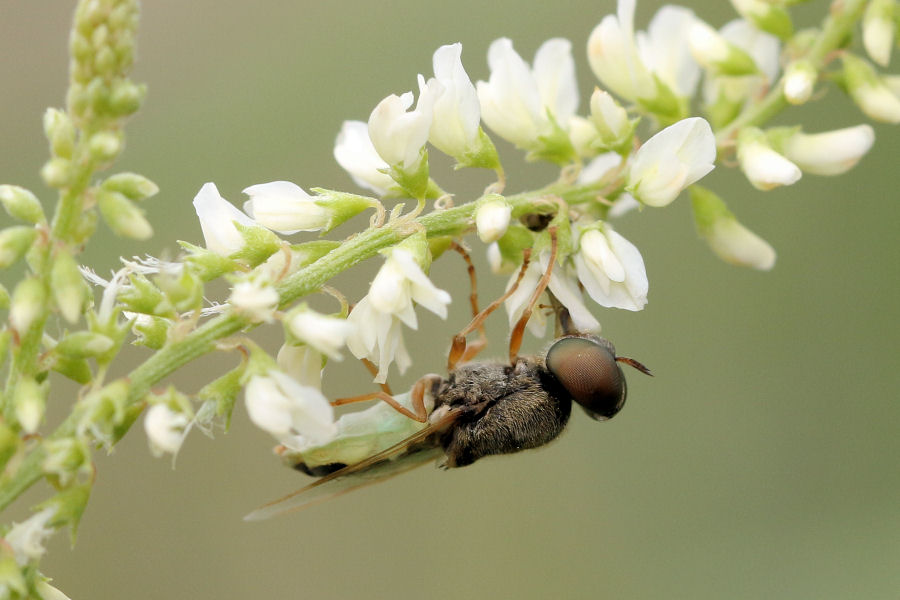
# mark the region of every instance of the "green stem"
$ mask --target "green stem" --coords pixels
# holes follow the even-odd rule
[[[815,44],[809,49],[806,58],[811,61],[817,71],[821,71],[830,53],[841,46],[856,24],[865,4],[865,0],[835,0],[829,14],[824,21],[821,33],[817,36]],[[783,88],[784,81],[782,77],[762,100],[749,106],[733,121],[716,135],[717,145],[720,150],[730,145],[740,129],[747,126],[754,126],[763,124],[787,107],[788,103],[784,97]]]

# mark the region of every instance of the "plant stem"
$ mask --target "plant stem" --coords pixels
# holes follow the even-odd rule
[[[841,46],[858,20],[859,15],[865,6],[865,0],[835,0],[828,15],[823,22],[821,33],[817,36],[815,44],[809,49],[806,58],[811,61],[817,71],[821,71],[829,54]],[[720,149],[731,144],[738,131],[743,127],[763,124],[787,107],[788,103],[783,94],[783,75],[762,100],[749,106],[733,121],[716,135],[717,145]]]

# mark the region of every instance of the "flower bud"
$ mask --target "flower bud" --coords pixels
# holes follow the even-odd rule
[[[33,227],[21,225],[9,227],[0,231],[0,269],[4,269],[16,263],[27,251],[33,243],[36,237],[36,232]]]
[[[704,237],[715,254],[728,263],[763,270],[769,270],[774,266],[776,255],[774,249],[764,240],[740,224],[719,197],[709,190],[696,185],[691,187],[691,196],[696,225],[699,233]]]
[[[235,311],[255,322],[271,322],[274,318],[274,313],[278,306],[280,296],[273,286],[255,281],[245,281],[237,282],[233,289],[228,301]]]
[[[36,432],[44,416],[46,399],[48,388],[46,384],[39,384],[31,377],[24,377],[19,379],[13,392],[13,402],[16,418],[25,433],[31,434]]]
[[[58,189],[66,187],[72,179],[72,165],[70,160],[63,158],[53,158],[45,163],[41,169],[40,174],[44,182],[50,187]]]
[[[42,282],[35,277],[28,277],[17,283],[12,296],[9,317],[12,328],[22,335],[27,331],[32,324],[41,314],[46,301],[46,291]]]
[[[651,73],[639,56],[634,37],[634,19],[635,1],[618,1],[617,14],[604,17],[591,33],[588,42],[588,57],[590,66],[595,74],[607,88],[626,100],[635,101],[654,97],[657,93],[657,86]]]
[[[121,134],[108,131],[101,131],[91,136],[88,141],[88,149],[92,160],[98,163],[103,163],[111,161],[121,152],[123,144]]]
[[[153,234],[152,227],[145,217],[142,210],[138,207],[122,193],[100,189],[97,195],[99,208],[104,220],[116,235],[137,240],[148,240]]]
[[[815,134],[794,133],[782,142],[783,154],[805,172],[821,175],[836,175],[844,173],[857,164],[873,145],[875,137],[873,128],[866,124]]]
[[[288,331],[298,339],[314,348],[318,351],[336,360],[341,360],[340,348],[345,345],[347,337],[352,333],[352,326],[346,319],[337,317],[324,315],[312,310],[304,303],[291,312],[285,321]]]
[[[126,116],[132,114],[137,111],[140,107],[146,94],[146,85],[141,84],[137,84],[129,80],[119,80],[113,84],[113,89],[110,98],[110,108],[115,115],[122,116]]]
[[[47,439],[44,443],[45,457],[41,466],[43,473],[54,477],[61,486],[68,486],[73,480],[91,477],[92,471],[90,450],[83,439],[78,437],[62,437],[64,438]]]
[[[766,191],[782,185],[791,185],[800,179],[802,175],[799,167],[770,147],[764,132],[754,127],[748,127],[741,130],[738,136],[738,144],[737,155],[740,167],[752,185],[758,189]]]
[[[715,138],[709,125],[703,118],[694,117],[682,120],[660,131],[644,143],[635,154],[628,172],[626,189],[638,200],[646,205],[660,207],[671,203],[683,189],[697,181],[713,169],[716,152]]]
[[[9,185],[0,185],[0,202],[8,213],[12,217],[31,224],[45,223],[47,221],[42,208],[40,202],[34,194],[28,190],[19,186]]]
[[[123,314],[127,318],[132,320],[132,331],[137,338],[133,343],[139,345],[143,345],[152,349],[160,349],[167,341],[168,332],[173,326],[173,321],[161,317],[125,311]]]
[[[804,59],[791,62],[786,68],[783,82],[783,93],[788,102],[795,105],[799,105],[808,101],[812,94],[818,75],[816,69],[809,60]]]
[[[55,348],[56,351],[70,358],[83,358],[100,356],[110,350],[114,345],[114,341],[105,335],[88,331],[81,331],[68,334],[62,338]]]
[[[892,90],[868,62],[849,53],[842,54],[842,61],[844,66],[845,82],[848,92],[861,111],[872,119],[895,124],[900,122],[900,94]]]
[[[706,68],[716,73],[731,76],[738,76],[754,74],[758,71],[757,67],[752,57],[743,50],[734,44],[729,42],[714,29],[703,21],[695,20],[690,30],[689,39],[690,49],[695,60]]]
[[[85,300],[87,296],[87,290],[76,261],[72,255],[64,251],[59,251],[54,259],[51,271],[51,277],[53,284],[51,289],[54,300],[62,315],[68,323],[76,323],[81,315]]]
[[[152,454],[157,457],[165,453],[176,455],[183,442],[191,419],[185,413],[173,411],[167,403],[158,403],[152,405],[148,410],[144,420],[144,427]]]
[[[43,123],[45,134],[50,144],[51,150],[54,155],[63,158],[71,158],[76,140],[76,129],[71,119],[67,113],[61,110],[53,108],[48,108],[44,114]]]
[[[637,121],[629,121],[626,109],[619,105],[610,94],[597,88],[593,93],[590,100],[591,118],[596,127],[603,145],[603,149],[623,152],[630,150],[633,134]]]
[[[157,194],[159,190],[158,186],[154,182],[143,176],[135,173],[127,172],[123,172],[111,176],[104,180],[100,187],[104,190],[121,193],[129,199],[133,201],[140,201],[151,197]]]
[[[481,241],[488,244],[497,240],[504,235],[510,222],[511,206],[503,197],[497,194],[491,194],[478,204],[475,214],[475,219],[477,232]]]
[[[895,19],[900,16],[900,10],[896,6],[895,0],[869,0],[862,21],[863,44],[869,57],[884,68],[888,66],[893,47],[896,26]]]
[[[770,0],[730,0],[737,12],[759,29],[772,34],[782,39],[788,39],[793,33],[793,25],[788,12],[784,6]]]
[[[290,182],[276,181],[270,183],[254,185],[242,191],[251,197],[244,205],[244,209],[257,223],[283,234],[291,234],[301,231],[328,231],[365,209],[377,205],[372,199],[355,195],[316,189],[316,196],[309,195],[301,188]]]

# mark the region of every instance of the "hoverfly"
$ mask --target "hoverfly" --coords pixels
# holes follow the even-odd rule
[[[334,440],[322,446],[294,454],[282,447],[278,453],[296,469],[320,479],[247,515],[245,520],[259,520],[305,507],[399,474],[436,459],[444,469],[468,466],[484,456],[512,453],[544,445],[556,438],[568,423],[573,399],[594,420],[608,420],[620,411],[626,399],[626,381],[618,363],[625,363],[650,376],[650,371],[636,360],[617,356],[613,345],[602,337],[573,331],[567,312],[550,294],[563,335],[555,340],[543,356],[518,356],[526,323],[549,282],[557,252],[556,228],[550,227],[551,253],[549,264],[510,335],[509,362],[469,362],[486,343],[482,322],[516,290],[529,264],[528,250],[516,280],[507,292],[483,310],[478,311],[473,268],[468,255],[459,248],[468,263],[473,287],[471,300],[474,319],[452,340],[446,377],[429,373],[418,380],[408,394],[392,396],[388,387],[382,384],[382,391],[334,401],[335,405],[374,399],[384,400],[368,409],[344,415],[338,420],[339,432]],[[468,345],[465,337],[478,329],[482,338]]]

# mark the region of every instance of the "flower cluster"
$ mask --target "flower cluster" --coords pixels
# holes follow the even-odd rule
[[[389,398],[386,384],[392,365],[403,374],[412,364],[403,329],[419,329],[419,307],[446,319],[452,295],[430,281],[431,266],[451,247],[466,255],[464,236],[477,233],[493,271],[510,275],[505,306],[511,327],[530,308],[529,331],[545,335],[547,306],[567,308],[573,327],[588,333],[600,330],[599,307],[641,311],[648,301],[648,273],[628,223],[615,221],[627,212],[667,207],[687,189],[697,231],[716,256],[729,263],[766,271],[775,265],[775,248],[744,226],[719,194],[697,184],[717,165],[736,164],[752,187],[764,191],[797,184],[806,175],[839,175],[856,165],[874,144],[874,129],[866,123],[817,132],[766,123],[782,109],[816,101],[827,82],[836,81],[865,116],[877,121],[900,124],[900,78],[880,72],[890,64],[900,6],[897,0],[846,0],[834,3],[818,29],[795,31],[787,1],[731,0],[740,17],[717,28],[682,6],[664,5],[641,31],[635,23],[635,0],[618,0],[616,12],[598,22],[584,48],[594,80],[588,102],[581,102],[572,42],[559,37],[545,41],[528,61],[503,37],[489,46],[485,79],[472,81],[459,44],[443,45],[433,53],[432,76],[417,75],[417,91],[389,95],[375,105],[366,121],[344,121],[334,144],[334,157],[367,196],[276,181],[248,186],[241,209],[224,198],[213,183],[204,184],[193,199],[205,245],[181,242],[185,254],[173,261],[134,258],[105,280],[76,260],[102,219],[116,235],[144,241],[154,232],[139,204],[158,193],[156,185],[136,172],[97,177],[123,150],[123,123],[143,101],[144,87],[129,80],[137,19],[136,0],[80,1],[71,38],[72,66],[66,110],[48,109],[43,123],[51,154],[40,175],[60,196],[52,215],[34,193],[16,185],[0,185],[0,203],[15,223],[0,229],[0,269],[17,268],[24,274],[9,290],[0,283],[0,309],[8,312],[0,331],[0,367],[8,384],[1,395],[0,454],[8,460],[0,503],[4,507],[34,482],[45,477],[59,493],[5,533],[3,597],[46,588],[34,568],[49,534],[63,526],[76,527],[93,483],[92,449],[115,445],[141,415],[152,453],[175,456],[193,427],[210,434],[216,425],[227,427],[242,388],[250,420],[277,438],[284,452],[327,458],[351,428],[365,437],[411,406],[409,393]],[[350,354],[365,362],[384,391],[353,400],[381,397],[386,403],[337,418],[321,387],[324,367]],[[171,371],[215,349],[240,355],[240,363],[193,394],[157,386]],[[526,159],[559,166],[559,178],[538,189],[506,194],[508,174],[492,137],[524,151]],[[480,197],[462,202],[430,169],[429,150],[442,152],[460,168],[488,169],[497,177]],[[52,435],[43,433],[53,370],[83,386],[69,419]],[[333,276],[379,253],[384,259],[363,297],[349,298],[330,284]],[[129,375],[110,379],[111,364],[128,340],[154,352]],[[283,327],[284,343],[275,360],[245,335],[255,326]],[[368,228],[335,238],[334,230],[371,208]],[[320,293],[341,306],[332,313],[318,312],[304,297]],[[209,303],[207,285],[221,278],[231,288],[223,301]],[[388,427],[394,433],[416,431],[422,424],[404,416]],[[532,298],[549,270],[545,298]],[[95,303],[88,282],[104,287]],[[849,43],[858,29],[859,49]]]
[[[862,125],[821,133],[807,133],[794,126],[764,129],[747,116],[771,93],[794,105],[810,100],[823,66],[798,47],[782,47],[786,15],[766,4],[735,2],[741,17],[717,29],[684,7],[662,6],[644,32],[634,27],[635,0],[619,0],[616,13],[603,18],[588,38],[586,57],[598,82],[582,115],[571,42],[557,37],[542,44],[529,64],[506,37],[494,41],[487,52],[488,78],[473,83],[463,65],[461,44],[442,45],[433,55],[433,77],[417,76],[418,93],[390,94],[375,106],[367,121],[345,121],[335,141],[334,157],[356,183],[381,199],[412,198],[419,207],[404,218],[399,204],[384,227],[399,227],[421,211],[425,200],[445,194],[430,175],[427,145],[453,158],[459,167],[494,169],[499,179],[474,205],[469,222],[486,245],[493,270],[512,273],[508,286],[518,279],[524,248],[533,248],[532,260],[505,304],[511,325],[518,320],[551,258],[547,233],[529,227],[513,196],[502,195],[506,174],[488,131],[525,151],[528,159],[553,162],[579,174],[569,192],[557,186],[554,224],[560,232],[559,254],[547,291],[568,310],[575,328],[597,332],[601,327],[590,304],[639,312],[647,303],[648,279],[641,252],[612,226],[610,221],[636,207],[666,207],[689,187],[698,231],[716,255],[730,263],[766,270],[775,264],[773,248],[739,222],[718,195],[694,185],[713,169],[719,152],[732,152],[751,185],[763,191],[797,182],[803,174],[836,175],[854,166],[872,146],[873,128]],[[342,315],[322,316],[304,306],[283,319],[277,285],[300,246],[276,253],[282,235],[313,231],[326,232],[366,208],[380,208],[380,200],[319,190],[311,194],[294,184],[284,181],[250,186],[243,213],[221,197],[212,183],[203,187],[195,200],[208,251],[234,259],[253,254],[261,239],[270,243],[250,275],[237,275],[228,307],[255,323],[284,319],[290,342],[338,359],[344,343],[353,355],[377,365],[376,382],[385,382],[392,363],[403,373],[412,363],[403,338],[403,326],[417,329],[416,303],[444,319],[451,296],[433,285],[427,276],[433,245],[423,230],[381,251],[385,259],[367,294]],[[890,100],[872,101],[888,90],[863,59],[849,56],[843,60],[848,92],[867,114],[884,116],[891,113]],[[866,22],[867,50],[880,65],[886,61],[873,16]],[[545,311],[536,308],[528,326],[536,336],[545,333]],[[264,386],[258,381],[249,390],[284,388],[284,382]],[[699,104],[705,117],[691,116],[694,102]],[[285,432],[266,425],[284,443]],[[879,92],[859,91],[867,85]]]

